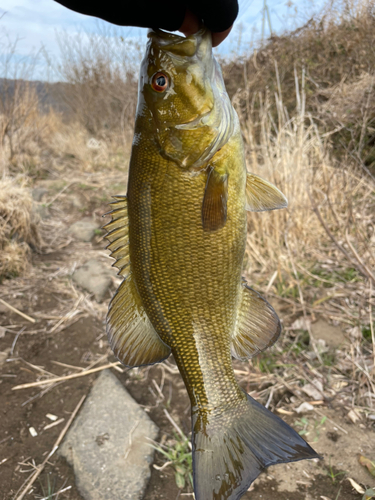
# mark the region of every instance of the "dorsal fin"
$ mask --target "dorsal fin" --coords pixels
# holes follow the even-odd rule
[[[273,210],[287,207],[288,201],[281,191],[269,182],[254,174],[247,173],[246,186],[246,210],[255,212],[262,211]]]
[[[130,263],[129,252],[129,243],[128,238],[129,234],[128,227],[128,220],[127,201],[126,196],[115,196],[115,201],[110,204],[114,208],[107,214],[111,214],[112,221],[102,227],[107,231],[106,239],[110,242],[107,247],[111,252],[111,257],[115,258],[115,263],[112,265],[120,269],[118,274],[125,277],[129,272],[128,268]]]
[[[241,360],[245,360],[250,358],[274,344],[280,335],[281,329],[281,325],[278,316],[270,304],[244,282],[242,285],[242,295],[240,305],[238,310],[237,319],[234,332],[232,336],[231,352],[233,357]]]
[[[131,367],[153,364],[161,361],[168,357],[171,351],[170,347],[164,344],[153,327],[146,313],[131,274],[121,283],[109,306],[107,317],[107,333],[110,345],[116,357],[125,365]]]
[[[202,223],[204,231],[208,232],[218,230],[225,226],[227,218],[228,181],[228,174],[220,174],[212,167],[208,174],[203,201],[202,206]]]

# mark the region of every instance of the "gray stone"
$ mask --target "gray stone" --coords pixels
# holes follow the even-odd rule
[[[70,203],[73,208],[82,209],[83,205],[84,205],[79,195],[74,195],[70,197]]]
[[[82,220],[78,221],[72,225],[70,227],[68,230],[70,234],[80,241],[86,242],[90,242],[94,236],[96,230],[100,227],[97,223],[90,218],[83,218]]]
[[[31,190],[33,191],[31,192],[33,200],[40,202],[44,196],[45,195],[49,192],[48,191],[46,188],[42,187],[37,187]]]
[[[43,203],[39,203],[33,202],[32,207],[32,212],[37,218],[39,217],[44,220],[50,218],[50,214],[49,209],[47,205]]]
[[[316,340],[323,339],[329,348],[336,348],[348,342],[347,341],[340,327],[334,326],[329,324],[322,319],[320,319],[311,325],[311,329],[313,336]]]
[[[91,259],[73,273],[73,280],[80,286],[91,293],[93,293],[97,302],[101,302],[105,296],[112,282],[111,273],[109,266],[104,266],[103,263],[94,259]]]
[[[143,497],[150,475],[150,466],[153,460],[153,450],[147,438],[156,439],[158,432],[157,427],[131,397],[126,390],[110,371],[106,370],[99,376],[81,410],[63,442],[59,452],[74,469],[76,484],[82,497],[86,500],[139,500]]]

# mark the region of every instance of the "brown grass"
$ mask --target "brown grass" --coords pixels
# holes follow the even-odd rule
[[[36,248],[40,248],[41,242],[35,219],[32,213],[32,199],[24,178],[13,179],[8,177],[3,177],[0,181],[0,278],[17,275],[25,271],[29,263],[30,249],[29,244]]]
[[[366,99],[372,88],[371,78],[374,73],[375,61],[375,53],[373,49],[373,36],[375,25],[375,14],[374,5],[371,0],[363,0],[359,2],[330,2],[318,18],[312,19],[304,26],[294,32],[278,36],[274,36],[250,56],[242,60],[235,60],[225,66],[224,71],[226,84],[230,95],[234,96],[240,89],[245,89],[252,96],[256,96],[267,89],[271,97],[278,93],[278,84],[275,67],[275,61],[278,67],[278,77],[283,90],[283,102],[289,113],[294,110],[295,69],[299,75],[305,70],[305,87],[306,109],[316,117],[316,123],[323,134],[330,134],[330,141],[335,150],[335,156],[345,162],[348,155],[354,155],[358,163],[375,170],[375,135],[374,131],[375,109],[373,99]],[[248,112],[246,105],[247,99],[244,95],[239,103],[244,113]],[[346,101],[349,93],[352,106]],[[276,118],[276,108],[270,110]],[[340,110],[350,111],[343,114]]]
[[[353,266],[365,278],[371,277],[364,267],[371,269],[375,266],[374,255],[371,250],[373,243],[372,211],[375,185],[372,178],[352,164],[342,165],[333,158],[330,149],[325,143],[312,116],[306,113],[304,83],[302,74],[302,90],[296,79],[296,111],[290,116],[283,103],[281,88],[273,100],[269,94],[258,96],[258,111],[254,99],[249,103],[252,119],[247,119],[239,107],[248,160],[248,169],[272,181],[282,190],[289,200],[289,209],[260,215],[256,214],[249,216],[249,248],[253,250],[249,263],[251,273],[258,269],[263,273],[278,267],[279,271],[290,269],[290,251],[304,262],[316,262],[325,260],[330,252],[339,253],[343,266]],[[350,245],[346,242],[347,238],[352,242],[364,263],[360,263]],[[275,123],[271,113],[271,109],[277,113]],[[335,245],[332,237],[342,244]],[[255,133],[256,129],[260,130],[260,137]],[[341,251],[345,246],[347,255]]]
[[[334,158],[330,146],[321,135],[314,119],[306,110],[304,76],[296,73],[295,84],[295,110],[289,113],[284,105],[281,84],[274,98],[268,93],[258,95],[246,103],[247,114],[235,98],[234,102],[239,112],[245,142],[248,170],[273,182],[289,199],[288,209],[265,213],[250,213],[248,219],[248,243],[246,257],[246,272],[248,280],[270,297],[276,297],[288,305],[289,313],[282,315],[284,323],[290,325],[300,314],[305,319],[305,327],[300,327],[298,335],[284,334],[283,341],[273,349],[281,365],[298,363],[298,358],[291,348],[298,343],[302,330],[307,330],[309,347],[303,346],[314,354],[312,365],[325,377],[328,373],[321,347],[312,336],[310,324],[318,317],[341,324],[353,347],[343,347],[335,361],[335,365],[341,375],[353,385],[355,406],[372,408],[374,391],[373,348],[369,334],[372,320],[371,303],[374,297],[375,239],[373,220],[373,209],[375,201],[375,181],[353,161],[343,165]],[[282,388],[283,370],[273,369],[272,379],[277,375]],[[272,351],[264,355],[266,360],[274,357]],[[248,100],[248,94],[238,95],[238,99]],[[260,360],[254,360],[253,369],[257,367]],[[298,381],[298,368],[294,375]]]
[[[117,31],[116,27],[100,24],[96,34],[80,33],[73,35],[65,33],[60,33],[58,39],[61,52],[61,59],[57,69],[59,74],[67,84],[61,97],[69,107],[76,121],[83,125],[90,135],[108,142],[114,140],[118,134],[122,136],[121,140],[132,131],[137,98],[137,82],[136,75],[143,50],[133,41],[124,39]]]

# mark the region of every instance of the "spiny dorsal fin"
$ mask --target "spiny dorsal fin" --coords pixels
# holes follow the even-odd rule
[[[202,223],[204,231],[210,232],[220,229],[225,225],[227,218],[228,181],[228,174],[220,174],[214,169],[212,167],[208,174],[202,206]]]
[[[271,305],[256,292],[249,287],[246,283],[243,283],[241,302],[238,311],[236,326],[232,337],[231,352],[232,356],[241,360],[245,360],[250,358],[274,344],[280,335],[281,329],[281,325],[277,315]]]
[[[106,239],[110,242],[107,247],[111,252],[111,257],[115,258],[115,263],[112,265],[120,269],[118,274],[125,277],[128,273],[128,269],[130,262],[129,253],[128,232],[128,221],[127,200],[125,196],[115,196],[115,201],[110,204],[114,208],[107,214],[111,214],[112,221],[102,227],[107,231]]]
[[[153,327],[145,311],[131,274],[121,284],[118,289],[109,306],[107,317],[107,333],[110,345],[116,357],[125,365],[131,367],[153,364],[161,361],[168,357],[171,351],[170,347],[163,343],[159,336]]]
[[[281,191],[269,182],[254,174],[247,173],[246,186],[246,210],[258,212],[261,211],[273,210],[287,207],[288,201]]]

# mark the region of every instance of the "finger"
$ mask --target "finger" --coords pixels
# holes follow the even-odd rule
[[[233,25],[231,27],[224,31],[220,32],[212,33],[212,45],[213,47],[217,47],[218,45],[224,41],[229,34],[232,29]]]
[[[197,16],[194,14],[188,9],[187,9],[183,23],[179,29],[179,31],[183,33],[186,36],[192,35],[198,31],[200,27],[200,22]]]

